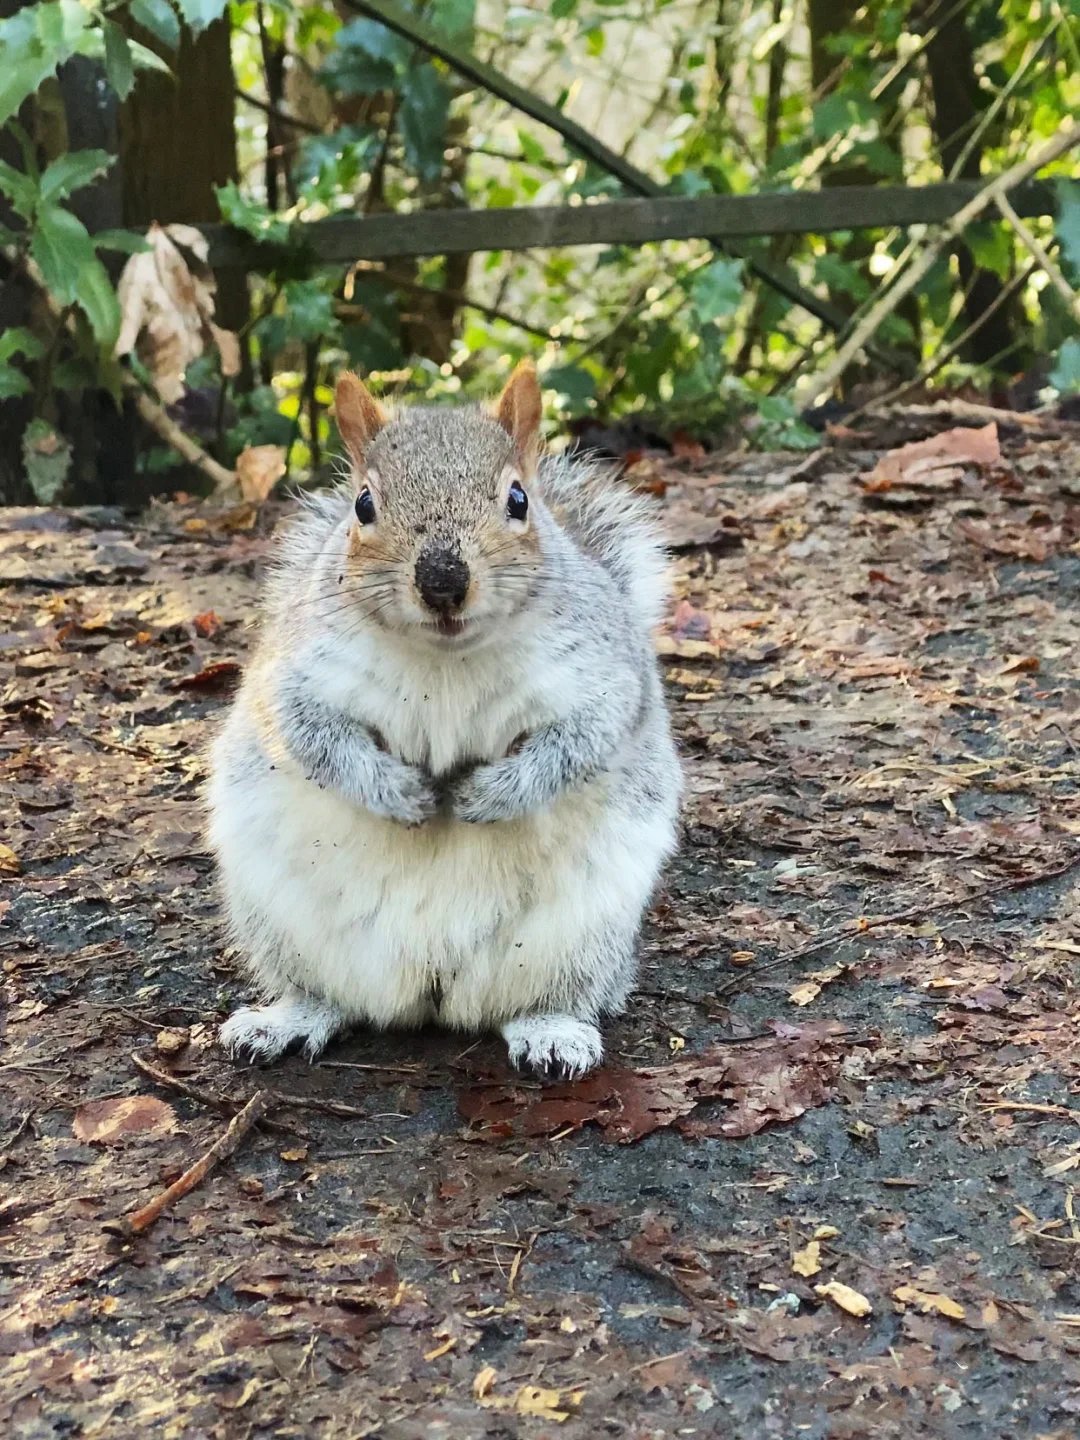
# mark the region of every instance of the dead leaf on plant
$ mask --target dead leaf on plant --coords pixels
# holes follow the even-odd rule
[[[131,1137],[153,1139],[172,1133],[177,1127],[177,1117],[171,1106],[153,1096],[139,1095],[88,1101],[76,1109],[73,1124],[75,1138],[83,1142],[110,1145],[122,1144]]]
[[[286,468],[286,453],[283,447],[268,444],[257,446],[248,446],[238,456],[235,468],[240,491],[244,500],[258,504],[268,497],[277,481],[284,475]]]
[[[125,265],[117,288],[123,321],[114,351],[118,357],[134,352],[151,373],[158,395],[165,404],[175,403],[183,394],[186,368],[213,344],[219,351],[222,372],[226,375],[236,374],[241,366],[237,336],[214,323],[216,282],[207,264],[208,241],[196,228],[178,223],[162,227],[154,222],[146,234],[150,249],[131,256]],[[189,265],[185,250],[197,261],[194,269]]]

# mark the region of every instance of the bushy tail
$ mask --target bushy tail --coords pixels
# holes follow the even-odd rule
[[[618,483],[616,467],[581,452],[544,457],[539,470],[543,497],[579,545],[607,569],[646,627],[651,628],[662,618],[669,590],[668,562],[652,504]]]

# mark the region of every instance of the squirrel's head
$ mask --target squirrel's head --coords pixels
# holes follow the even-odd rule
[[[335,416],[347,450],[356,491],[339,586],[348,603],[374,623],[396,630],[408,628],[438,644],[461,643],[494,633],[501,621],[526,605],[542,571],[542,555],[530,512],[529,493],[538,461],[542,395],[532,362],[520,363],[491,411],[480,408],[412,408],[389,416],[354,374],[342,374],[336,385]]]

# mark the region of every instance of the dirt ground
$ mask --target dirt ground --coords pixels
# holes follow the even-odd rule
[[[354,1036],[320,1063],[238,1070],[215,1048],[215,1026],[245,991],[240,963],[222,944],[197,798],[205,743],[245,657],[274,510],[170,504],[137,519],[110,512],[0,514],[0,762],[4,811],[0,937],[6,1001],[0,1052],[0,1433],[8,1437],[580,1437],[1074,1437],[1080,1424],[1079,1003],[1080,426],[999,416],[909,413],[869,434],[840,430],[816,454],[640,460],[629,475],[659,496],[678,552],[678,601],[661,642],[689,780],[685,841],[648,925],[639,993],[609,1036],[609,1068],[579,1085],[543,1089],[512,1080],[493,1040],[444,1035]],[[219,1166],[138,1235],[121,1223],[201,1157],[259,1088],[268,1111]],[[895,446],[943,430],[937,458]]]

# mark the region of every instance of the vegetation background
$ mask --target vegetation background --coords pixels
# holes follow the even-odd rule
[[[565,421],[634,415],[641,431],[778,447],[815,444],[798,381],[829,363],[837,335],[704,241],[554,251],[498,252],[319,269],[304,246],[304,225],[332,216],[439,208],[586,203],[620,195],[620,182],[574,154],[559,138],[385,27],[350,0],[88,0],[0,1],[0,501],[138,501],[155,492],[227,480],[235,464],[253,494],[285,477],[322,478],[332,455],[331,379],[346,364],[372,373],[383,393],[418,392],[434,398],[491,391],[521,354],[538,357],[553,413]],[[677,195],[989,178],[1027,157],[1080,111],[1080,0],[432,0],[400,6],[585,126]],[[935,385],[1022,407],[1080,390],[1080,185],[1068,152],[1047,173],[1058,178],[1058,216],[1017,229],[994,212],[943,249],[917,286],[880,321],[873,359],[863,350],[837,379],[837,396],[857,403]],[[783,265],[857,324],[872,300],[919,257],[931,235],[917,228],[754,240],[746,254]],[[256,267],[210,274],[196,231],[147,229],[225,220],[260,241]]]

